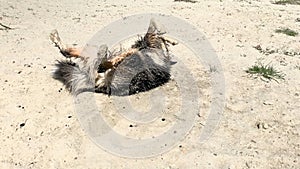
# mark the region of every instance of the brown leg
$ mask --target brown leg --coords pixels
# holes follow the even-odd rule
[[[111,62],[114,67],[115,67],[119,64],[127,57],[138,51],[138,49],[131,49],[127,51],[123,53],[122,53],[119,55],[108,61]]]
[[[67,48],[63,51],[67,53],[69,53],[67,54],[71,57],[79,58],[83,58],[83,56],[80,56],[82,49],[78,48],[76,48],[70,47],[72,48]]]
[[[178,44],[178,42],[174,41],[173,41],[162,36],[157,37],[160,39],[161,39],[162,43],[163,43],[165,48],[168,53],[169,51],[168,47],[170,43],[172,46],[173,44],[173,46]]]
[[[69,58],[70,57],[80,58],[84,60],[86,59],[82,56],[80,56],[81,52],[81,49],[71,47],[67,47],[62,41],[60,38],[57,30],[54,30],[50,35],[50,40],[54,43],[56,47],[58,47],[60,51],[64,56]]]

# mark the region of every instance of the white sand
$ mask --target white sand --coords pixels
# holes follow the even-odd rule
[[[300,5],[275,5],[268,1],[201,1],[193,3],[154,0],[150,1],[78,1],[74,3],[67,1],[2,1],[0,3],[0,22],[15,29],[5,31],[0,29],[0,65],[0,84],[1,88],[0,105],[1,109],[0,120],[0,169],[20,168],[49,169],[56,168],[69,169],[143,168],[147,169],[158,168],[228,168],[232,169],[249,168],[300,168],[300,147],[299,142],[300,112],[300,55],[288,56],[280,52],[266,56],[252,47],[258,45],[281,50],[300,51],[300,36],[292,37],[275,33],[274,30],[281,27],[287,27],[300,32],[300,23],[295,21],[300,15]],[[197,141],[209,112],[211,85],[209,79],[209,71],[193,65],[193,75],[197,75],[196,82],[201,91],[201,117],[197,117],[193,127],[184,140],[179,141],[171,151],[151,158],[135,159],[119,157],[103,150],[91,141],[80,125],[75,111],[72,97],[64,88],[61,83],[51,78],[50,74],[55,60],[62,58],[57,49],[53,47],[48,37],[51,30],[58,29],[65,42],[82,46],[99,30],[113,21],[135,13],[154,12],[171,14],[187,21],[205,34],[216,51],[223,68],[226,82],[226,104],[219,125],[209,140],[201,144]],[[105,116],[108,122],[120,134],[137,138],[159,134],[170,127],[176,119],[171,110],[167,113],[165,122],[158,120],[149,125],[129,127],[130,122],[109,109],[112,104],[108,102]],[[264,58],[264,63],[272,62],[274,67],[286,74],[285,80],[266,82],[249,77],[244,71],[255,63],[258,58]],[[164,86],[166,91],[171,91],[169,97],[173,98],[178,94],[173,83]],[[180,46],[173,49],[174,54],[187,58],[186,52]],[[146,97],[148,93],[130,98],[134,101],[139,97]],[[97,95],[98,101],[108,96]],[[147,107],[146,103],[140,107]],[[176,105],[170,108],[177,109]],[[24,122],[25,126],[19,127]]]

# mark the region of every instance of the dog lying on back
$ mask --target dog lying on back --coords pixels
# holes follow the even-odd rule
[[[133,44],[130,49],[125,52],[112,53],[108,51],[108,47],[105,45],[100,46],[96,57],[90,57],[82,56],[80,50],[76,48],[67,48],[62,42],[56,30],[50,34],[50,38],[55,44],[63,55],[69,59],[57,61],[55,70],[52,77],[62,82],[70,92],[76,95],[82,92],[89,91],[103,93],[110,95],[125,96],[147,91],[166,83],[170,78],[170,67],[172,63],[170,54],[168,48],[169,44],[176,45],[177,43],[169,40],[162,36],[162,35],[166,33],[159,29],[156,22],[152,19],[149,26],[147,33]]]

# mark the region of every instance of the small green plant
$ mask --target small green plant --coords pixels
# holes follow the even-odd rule
[[[196,3],[198,1],[192,0],[174,0],[174,2],[185,2]]]
[[[296,5],[300,5],[300,0],[277,0],[279,1],[275,1],[274,4],[284,5],[289,4]]]
[[[277,33],[281,33],[285,34],[289,36],[297,36],[298,34],[299,33],[295,31],[288,28],[284,28],[280,29],[276,29],[275,32]]]
[[[256,78],[260,77],[262,80],[267,79],[268,81],[272,80],[276,80],[275,81],[278,82],[277,80],[284,80],[284,74],[282,72],[275,70],[275,68],[269,64],[265,65],[259,62],[257,63],[251,67],[248,68],[245,72],[249,74],[255,78]]]

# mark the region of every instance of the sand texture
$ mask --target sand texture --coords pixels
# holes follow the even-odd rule
[[[0,153],[0,169],[139,169],[196,169],[200,168],[245,169],[300,169],[300,34],[294,37],[275,32],[276,29],[289,28],[300,33],[300,5],[277,5],[268,0],[199,0],[195,3],[187,2],[175,2],[171,0],[152,0],[104,1],[88,0],[68,1],[64,0],[24,1],[16,1],[0,0],[0,63],[0,136],[1,140]],[[160,13],[175,16],[189,23],[205,35],[214,49],[223,68],[217,70],[207,67],[195,60],[195,54],[183,43],[169,49],[189,67],[190,74],[194,77],[193,85],[199,89],[199,103],[200,111],[195,120],[192,128],[185,137],[177,141],[170,151],[150,158],[124,158],[104,150],[95,144],[81,126],[73,98],[59,81],[54,80],[51,76],[55,60],[64,58],[49,40],[49,33],[56,28],[65,43],[72,45],[83,46],[94,34],[113,21],[135,14],[140,14],[145,12]],[[149,110],[149,100],[157,101],[161,90],[166,94],[164,114],[148,124],[137,124],[117,113],[114,97],[99,94],[95,96],[97,104],[101,106],[102,115],[108,125],[119,134],[129,137],[139,139],[155,137],[172,127],[179,119],[176,113],[180,108],[180,87],[174,79],[165,85],[152,91],[128,97],[133,106],[139,110]],[[207,122],[213,98],[211,92],[213,83],[210,77],[214,73],[222,73],[225,78],[225,102],[219,123],[207,141],[199,143],[198,139]],[[252,66],[258,61],[271,65],[285,75],[283,80],[267,80],[259,77],[255,78],[246,73],[247,68]],[[173,74],[180,74],[175,68]],[[259,44],[261,49],[256,48]]]

